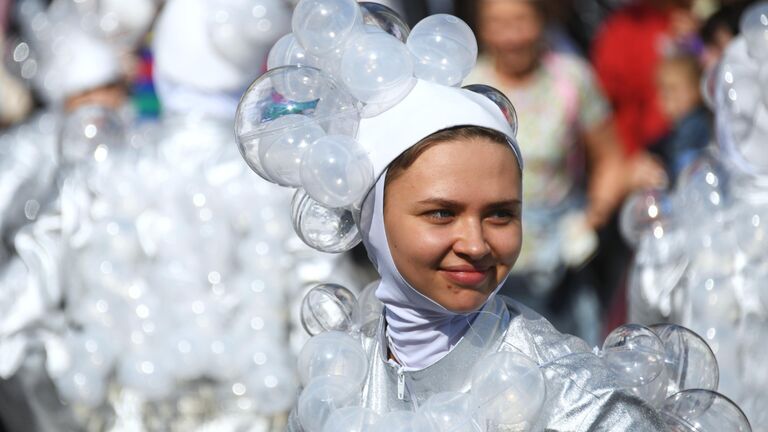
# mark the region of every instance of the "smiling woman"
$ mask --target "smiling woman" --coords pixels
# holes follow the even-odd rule
[[[391,164],[386,177],[384,221],[395,264],[408,282],[418,291],[453,312],[465,313],[479,309],[505,278],[519,254],[521,246],[521,172],[515,155],[503,134],[479,127],[466,127],[437,132],[410,149]]]

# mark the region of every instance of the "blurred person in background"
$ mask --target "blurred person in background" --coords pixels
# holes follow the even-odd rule
[[[517,109],[521,126],[518,136],[528,171],[523,188],[525,200],[523,250],[508,285],[509,295],[534,305],[563,331],[574,333],[589,340],[596,340],[599,323],[600,308],[595,283],[589,269],[580,271],[594,255],[599,241],[595,232],[608,222],[628,188],[620,145],[616,137],[610,108],[599,88],[587,62],[573,55],[551,50],[545,39],[546,11],[543,2],[534,0],[484,0],[477,3],[474,19],[484,52],[466,83],[484,83],[498,88],[508,96]],[[658,184],[665,180],[660,168],[643,179],[647,184]],[[611,292],[601,292],[600,297],[605,305],[611,297]]]
[[[666,59],[660,64],[657,74],[657,90],[662,112],[671,122],[670,132],[650,149],[655,153],[659,154],[665,165],[671,185],[686,167],[700,156],[709,143],[712,135],[712,121],[711,116],[704,104],[700,89],[700,83],[702,76],[702,69],[697,58],[690,55],[682,55]]]
[[[636,156],[663,136],[669,128],[669,120],[661,110],[655,88],[656,71],[663,58],[680,53],[698,54],[702,49],[698,37],[698,23],[691,9],[693,0],[636,0],[614,12],[603,24],[593,44],[592,59],[601,84],[615,113],[617,127],[625,155],[632,157]]]

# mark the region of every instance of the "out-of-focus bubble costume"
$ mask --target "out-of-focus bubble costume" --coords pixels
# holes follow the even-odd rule
[[[301,290],[321,280],[350,281],[346,257],[320,254],[295,239],[290,222],[281,216],[290,209],[290,195],[260,180],[243,164],[232,136],[232,121],[239,97],[266,58],[266,49],[286,30],[289,13],[281,0],[173,0],[166,3],[155,29],[156,82],[165,113],[159,125],[131,125],[105,108],[91,106],[79,109],[64,119],[59,133],[61,172],[58,204],[15,237],[22,259],[8,268],[4,279],[24,293],[1,305],[23,316],[9,332],[0,331],[0,342],[15,348],[4,376],[10,375],[43,345],[47,359],[44,365],[61,398],[75,409],[63,413],[85,430],[265,430],[278,429],[298,393],[291,345],[300,346],[306,335],[292,331],[290,298],[301,299]]]
[[[648,191],[631,197],[622,210],[622,230],[625,236],[638,246],[629,281],[630,320],[646,323],[668,321],[687,326],[703,336],[716,354],[721,370],[720,391],[740,403],[757,431],[768,431],[768,371],[764,365],[768,344],[768,270],[766,226],[768,215],[768,46],[768,3],[760,2],[744,12],[741,25],[742,35],[730,45],[720,63],[708,76],[702,89],[716,113],[717,141],[710,153],[695,162],[682,174],[675,191]]]
[[[303,389],[289,422],[288,431],[538,431],[542,430],[687,431],[752,430],[738,407],[717,392],[718,370],[712,351],[702,339],[684,327],[627,325],[614,330],[599,351],[579,339],[559,333],[543,318],[521,304],[493,294],[479,312],[454,314],[414,290],[396,269],[387,244],[383,220],[384,179],[388,163],[423,138],[445,128],[466,125],[483,126],[505,134],[522,170],[522,161],[515,139],[517,121],[511,103],[496,90],[486,86],[458,87],[477,59],[476,41],[467,24],[447,14],[428,17],[411,30],[388,7],[349,0],[301,0],[294,11],[291,34],[280,40],[269,53],[269,70],[252,84],[238,107],[236,131],[242,155],[252,169],[271,182],[297,188],[291,218],[302,240],[321,251],[339,252],[362,240],[382,279],[366,287],[358,297],[342,286],[326,283],[308,291],[301,308],[303,326],[312,336],[298,356],[299,376]],[[389,350],[406,362],[400,364],[388,359]]]

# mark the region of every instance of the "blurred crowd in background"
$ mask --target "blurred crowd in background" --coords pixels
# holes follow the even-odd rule
[[[207,345],[216,344],[233,326],[230,316],[240,314],[248,331],[220,344],[229,348],[251,344],[253,334],[262,331],[249,308],[274,309],[256,318],[280,323],[271,338],[274,349],[263,356],[291,356],[276,351],[300,348],[303,337],[295,316],[304,289],[311,283],[342,281],[359,292],[374,276],[362,249],[328,259],[292,243],[290,221],[279,222],[291,200],[247,170],[236,150],[232,133],[236,103],[245,89],[266,67],[270,45],[289,31],[291,0],[264,1],[263,20],[253,22],[257,35],[241,35],[232,23],[238,1],[221,1],[220,10],[203,0],[0,0],[0,21],[3,61],[0,67],[0,231],[0,431],[71,430],[69,425],[83,423],[65,416],[41,421],[40,412],[55,418],[58,397],[29,402],[53,386],[33,371],[45,369],[55,377],[62,398],[75,398],[83,386],[72,367],[31,364],[35,343],[9,337],[65,308],[63,322],[36,326],[77,332],[97,321],[111,329],[105,299],[82,288],[114,283],[116,271],[104,271],[104,257],[120,242],[120,257],[133,264],[121,267],[128,274],[141,275],[141,284],[111,289],[132,298],[128,309],[135,310],[146,290],[164,291],[150,297],[160,311],[188,294],[191,274],[198,271],[206,301],[190,300],[188,309],[166,313],[169,327],[201,315],[202,306],[221,308],[187,335],[168,332],[182,354],[193,352],[196,335],[207,332]],[[523,251],[503,291],[548,317],[560,331],[576,334],[595,346],[613,328],[627,321],[627,281],[634,250],[620,234],[619,209],[631,193],[649,188],[674,189],[680,175],[710,147],[715,123],[701,85],[738,32],[740,15],[754,0],[394,0],[381,2],[400,12],[411,26],[428,14],[451,13],[471,24],[481,47],[477,66],[465,83],[486,83],[503,91],[515,106],[519,122],[518,137],[525,161]],[[203,365],[174,360],[175,380],[205,375],[238,383],[238,377],[212,370],[244,370],[213,356]],[[117,369],[120,382],[162,398],[173,384],[145,383],[130,375],[130,365]],[[74,169],[86,159],[112,158],[123,145],[136,153],[107,165]],[[83,136],[106,142],[102,154],[81,147]],[[38,252],[64,238],[69,246],[41,259]],[[128,220],[138,239],[134,244],[117,234]],[[228,385],[228,396],[245,412],[237,385]],[[64,338],[41,338],[49,356],[57,343],[70,343]],[[67,215],[67,210],[94,220],[87,228]],[[196,419],[203,418],[200,407],[176,405]],[[265,300],[262,291],[280,285],[278,299]],[[111,409],[136,409],[125,397]],[[226,398],[215,390],[194,400]],[[90,430],[107,430],[91,416]],[[52,297],[29,295],[30,285]],[[146,358],[135,361],[146,379]],[[65,198],[87,189],[90,198]],[[196,255],[179,264],[173,254]],[[102,331],[102,344],[119,337]],[[158,405],[155,418],[171,417]],[[135,324],[149,334],[141,315]],[[139,266],[134,255],[152,258]],[[86,125],[96,118],[99,126],[90,131]],[[29,379],[13,372],[27,368]],[[118,358],[124,348],[115,348],[110,355]],[[250,300],[243,292],[260,294]],[[98,398],[86,405],[101,406]]]

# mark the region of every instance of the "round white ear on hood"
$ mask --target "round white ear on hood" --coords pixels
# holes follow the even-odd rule
[[[159,15],[154,31],[153,51],[155,56],[154,75],[156,79],[164,79],[182,85],[205,91],[242,91],[259,71],[255,70],[244,70],[229,61],[215,49],[208,33],[206,22],[206,0],[169,0]]]
[[[44,79],[42,84],[44,93],[50,96],[51,100],[59,102],[67,98],[120,80],[122,72],[118,55],[106,42],[95,37],[76,27],[71,27],[56,46],[49,63],[45,69]]]

